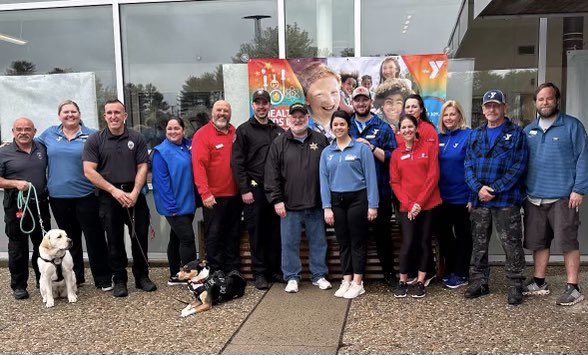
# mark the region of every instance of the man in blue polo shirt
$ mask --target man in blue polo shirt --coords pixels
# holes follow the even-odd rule
[[[45,147],[33,140],[36,130],[32,121],[22,116],[14,121],[12,132],[14,137],[13,142],[0,148],[0,187],[5,189],[3,202],[6,227],[5,231],[8,238],[8,248],[9,268],[11,276],[11,285],[14,299],[28,299],[27,283],[29,275],[28,266],[29,236],[33,245],[33,250],[31,261],[38,286],[40,274],[37,262],[39,255],[39,246],[43,237],[40,224],[41,217],[44,229],[49,231],[51,223],[47,195],[46,178],[47,156]],[[17,207],[17,196],[19,191],[27,192],[30,183],[36,189],[39,212],[32,192],[29,206],[32,214],[23,215],[23,211]],[[32,228],[34,223],[34,229],[30,232]]]
[[[378,255],[386,283],[391,286],[395,286],[397,282],[393,268],[393,246],[390,228],[390,223],[392,212],[392,192],[390,184],[390,173],[389,168],[392,152],[397,146],[394,133],[390,125],[371,112],[373,102],[369,89],[361,86],[353,91],[351,103],[355,112],[351,118],[350,134],[357,142],[365,144],[369,147],[373,154],[378,184],[379,198],[378,218],[370,222],[371,231],[376,243]]]
[[[528,295],[545,295],[550,293],[545,277],[550,254],[550,246],[553,239],[557,241],[564,255],[567,278],[567,284],[563,294],[556,301],[557,305],[569,306],[577,303],[584,299],[578,284],[578,278],[580,263],[578,232],[580,222],[579,209],[584,196],[588,191],[588,149],[586,130],[580,121],[559,111],[560,90],[553,83],[543,83],[536,89],[534,97],[538,118],[525,128],[530,152],[528,171],[526,180],[527,198],[524,205],[525,239],[524,246],[532,251],[535,265],[533,277],[526,282],[523,294]]]

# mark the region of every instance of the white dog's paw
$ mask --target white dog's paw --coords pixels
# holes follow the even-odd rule
[[[77,295],[73,294],[72,295],[68,295],[68,299],[69,303],[73,303],[77,302]]]
[[[50,300],[48,299],[46,303],[46,307],[49,308],[53,307],[54,305],[54,300]]]
[[[196,313],[196,311],[191,305],[187,305],[181,312],[181,317],[186,317]]]
[[[47,297],[45,296],[42,297],[42,302],[45,303],[47,302]]]

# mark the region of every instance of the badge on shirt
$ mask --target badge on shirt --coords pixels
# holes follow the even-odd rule
[[[39,160],[42,160],[43,158],[41,152],[37,152],[37,156]]]
[[[309,144],[309,148],[314,151],[315,150],[319,149],[318,148],[318,144],[315,142],[313,142]]]
[[[129,150],[133,150],[135,146],[134,142],[129,140],[127,144],[127,145],[129,149]]]
[[[536,136],[538,132],[536,129],[531,130],[529,132],[529,136]]]
[[[553,137],[553,141],[559,141],[559,137]]]
[[[353,161],[357,159],[357,156],[356,156],[352,154],[347,154],[349,155],[346,155],[344,160],[347,161]]]
[[[445,143],[439,143],[439,147],[445,147]]]
[[[220,149],[224,147],[224,144],[220,143],[219,145],[218,143],[215,147],[216,149]]]
[[[410,154],[404,154],[406,155],[402,155],[400,159],[402,160],[406,160],[406,159],[410,158]]]

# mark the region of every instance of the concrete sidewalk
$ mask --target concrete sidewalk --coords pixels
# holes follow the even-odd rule
[[[45,309],[38,290],[29,288],[31,299],[16,302],[11,296],[8,270],[0,267],[0,354],[32,354],[47,353],[80,354],[258,354],[262,353],[283,354],[388,354],[423,353],[449,354],[560,353],[588,353],[588,300],[571,307],[555,306],[555,300],[562,292],[565,282],[565,271],[561,266],[548,268],[548,280],[553,294],[543,297],[526,298],[522,305],[514,307],[506,305],[506,290],[503,268],[492,267],[491,294],[476,300],[464,300],[462,289],[454,290],[443,289],[438,282],[429,288],[425,299],[394,299],[390,291],[379,282],[366,283],[366,294],[350,302],[333,297],[334,290],[322,291],[308,283],[302,283],[299,294],[286,294],[281,283],[266,292],[256,290],[252,285],[248,286],[244,297],[215,307],[210,311],[185,318],[178,317],[183,305],[178,300],[190,300],[190,295],[184,287],[169,287],[164,284],[169,276],[166,268],[152,268],[151,276],[160,288],[156,292],[148,293],[135,289],[131,278],[129,285],[130,297],[118,299],[87,284],[79,289],[79,302],[71,304],[62,299],[57,300],[54,309]],[[580,276],[581,284],[588,285],[588,273],[582,272]]]
[[[321,290],[307,281],[299,283],[299,293],[285,293],[283,284],[274,284],[239,330],[224,349],[222,354],[337,354],[340,344],[348,308],[350,301],[332,296],[335,290]]]

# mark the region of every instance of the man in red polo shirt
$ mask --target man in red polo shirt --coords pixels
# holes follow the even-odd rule
[[[239,225],[241,214],[241,200],[235,180],[230,166],[232,147],[236,130],[230,123],[231,115],[231,106],[227,101],[219,100],[213,104],[211,121],[204,126],[193,135],[192,150],[192,158],[195,183],[204,205],[203,211],[206,257],[212,270],[221,270],[227,274],[239,270]]]

